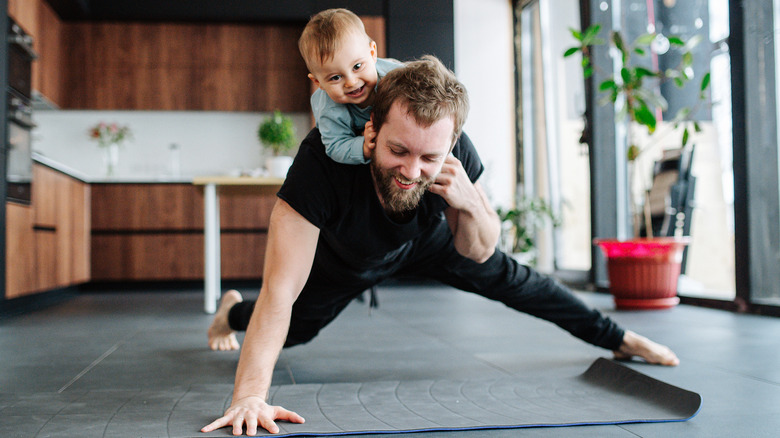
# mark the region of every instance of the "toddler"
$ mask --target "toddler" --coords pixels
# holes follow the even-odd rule
[[[310,72],[308,76],[319,88],[311,97],[312,111],[328,155],[337,162],[347,164],[363,164],[368,162],[368,152],[362,134],[365,124],[369,119],[376,85],[381,77],[402,64],[394,60],[377,58],[377,45],[366,33],[363,23],[357,15],[346,9],[328,9],[313,16],[305,28],[299,40],[299,50]]]

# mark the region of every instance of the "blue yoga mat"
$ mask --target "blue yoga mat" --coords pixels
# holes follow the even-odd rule
[[[581,375],[563,379],[511,378],[492,380],[436,380],[284,385],[272,387],[270,402],[298,412],[306,419],[306,424],[277,423],[281,430],[276,436],[331,436],[367,433],[396,433],[422,431],[441,431],[563,426],[685,421],[695,416],[701,407],[701,395],[657,380],[611,360],[598,359]]]

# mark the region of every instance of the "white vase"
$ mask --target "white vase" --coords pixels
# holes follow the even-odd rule
[[[293,161],[293,158],[289,156],[274,156],[266,158],[266,166],[269,172],[269,176],[277,178],[285,178],[290,167]]]
[[[113,143],[107,146],[102,148],[103,152],[103,160],[104,172],[106,176],[114,176],[116,173],[119,161],[119,144]]]

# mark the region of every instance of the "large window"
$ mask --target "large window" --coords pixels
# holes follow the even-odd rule
[[[597,23],[601,25],[605,39],[611,29],[619,29],[630,38],[654,32],[665,37],[702,38],[694,51],[694,85],[707,72],[711,73],[710,100],[694,114],[702,130],[691,138],[695,146],[692,163],[695,188],[691,214],[685,216],[692,242],[687,251],[678,293],[688,302],[723,303],[734,308],[776,313],[780,300],[780,134],[778,130],[780,95],[780,0],[562,0],[558,2],[515,0],[517,30],[518,86],[519,179],[521,196],[543,197],[552,203],[563,219],[563,226],[548,233],[541,243],[547,266],[559,269],[590,270],[595,285],[606,286],[605,264],[590,243],[591,237],[630,237],[627,191],[624,135],[629,128],[620,124],[611,105],[599,105],[598,74],[584,86],[578,59],[564,60],[561,55],[572,43],[568,28]],[[670,104],[661,124],[668,126],[676,111],[698,89],[681,91],[668,84],[658,84],[659,91]],[[652,153],[647,153],[639,169],[649,172],[665,150],[679,146],[679,131]],[[594,61],[606,72],[615,71],[615,52],[604,48],[593,51]],[[670,55],[663,44],[657,44],[646,61],[663,67]],[[582,112],[587,109],[589,148],[578,144],[583,127]]]
[[[518,154],[521,158],[520,197],[544,199],[551,204],[562,221],[556,229],[549,228],[538,239],[539,267],[544,270],[589,271],[591,263],[588,149],[579,142],[583,130],[584,92],[582,72],[578,60],[561,56],[571,39],[569,28],[580,28],[579,0],[560,0],[553,5],[550,1],[525,1],[517,12],[520,40],[520,66],[518,70],[521,101],[521,120],[520,150]]]

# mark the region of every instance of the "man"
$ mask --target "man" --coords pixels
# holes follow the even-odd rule
[[[247,435],[255,435],[258,425],[272,433],[279,432],[274,420],[304,422],[297,413],[265,403],[275,363],[282,348],[309,341],[356,296],[379,281],[401,272],[421,275],[500,301],[516,309],[550,321],[586,341],[613,350],[619,359],[637,355],[652,363],[675,365],[679,362],[671,350],[621,328],[595,310],[589,309],[566,288],[495,250],[501,225],[477,180],[484,168],[467,136],[460,134],[469,107],[466,91],[449,70],[431,56],[389,72],[377,89],[371,121],[364,134],[369,138],[371,164],[359,166],[338,164],[328,158],[316,129],[303,142],[272,213],[263,284],[257,303],[243,303],[234,291],[226,295],[209,332],[211,348],[238,348],[232,331],[247,329],[237,371],[232,405],[221,418],[202,429],[206,432],[232,424],[234,434],[241,434],[245,423]]]

